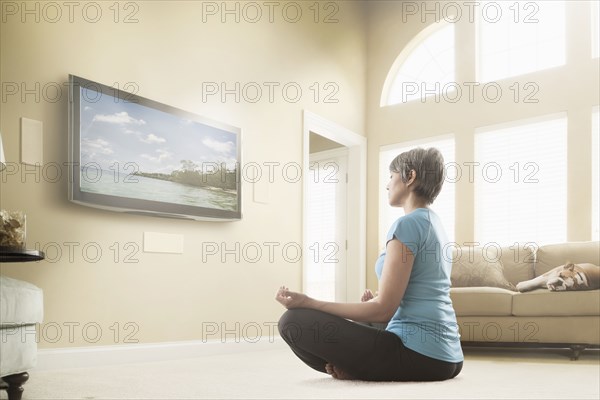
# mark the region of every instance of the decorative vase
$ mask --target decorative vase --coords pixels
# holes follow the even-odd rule
[[[2,209],[0,212],[0,247],[25,248],[26,244],[26,214],[21,211],[9,211]]]

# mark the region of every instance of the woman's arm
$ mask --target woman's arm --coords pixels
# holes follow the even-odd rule
[[[397,310],[404,295],[413,265],[414,257],[411,251],[403,243],[396,239],[391,239],[386,246],[386,255],[381,278],[379,282],[379,295],[369,301],[360,303],[349,303],[327,302],[314,299],[303,294],[289,291],[286,287],[280,287],[275,299],[287,308],[306,308],[319,310],[351,320],[369,322],[388,322]]]

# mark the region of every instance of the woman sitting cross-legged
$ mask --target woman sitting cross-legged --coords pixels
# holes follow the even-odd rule
[[[455,313],[449,296],[451,264],[441,253],[448,241],[439,217],[429,207],[441,190],[445,176],[443,156],[436,148],[425,149],[417,148],[401,154],[393,160],[390,166],[391,177],[387,187],[390,206],[403,207],[405,213],[391,227],[387,236],[386,250],[378,257],[375,268],[379,281],[378,296],[373,296],[369,290],[363,295],[362,302],[352,303],[327,302],[314,299],[304,294],[291,291],[283,285],[277,292],[275,299],[288,309],[280,319],[278,327],[282,337],[301,360],[315,370],[329,374],[338,379],[353,379],[373,381],[435,381],[453,378],[460,373],[463,363],[463,356]],[[358,322],[388,323],[384,331]]]

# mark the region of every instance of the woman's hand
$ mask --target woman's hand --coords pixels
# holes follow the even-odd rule
[[[366,289],[361,298],[361,302],[366,302],[376,297],[377,295],[377,291],[375,295],[374,295],[370,289]]]
[[[307,295],[300,293],[290,291],[286,286],[281,286],[277,292],[275,299],[285,307],[288,309],[306,307],[310,299]]]

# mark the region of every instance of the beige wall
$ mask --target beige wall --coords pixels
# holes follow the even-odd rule
[[[374,289],[377,284],[373,266],[378,254],[378,200],[380,195],[385,195],[385,189],[378,187],[378,156],[380,146],[453,133],[456,140],[456,163],[474,161],[473,146],[474,130],[478,127],[560,112],[568,112],[568,212],[567,241],[591,240],[591,191],[590,187],[591,173],[591,122],[590,113],[593,106],[599,103],[598,59],[590,60],[591,37],[589,26],[590,14],[587,2],[567,2],[567,62],[565,66],[498,81],[503,94],[497,103],[486,102],[480,93],[475,92],[474,102],[464,95],[457,103],[450,103],[441,98],[439,102],[429,101],[424,104],[419,101],[380,108],[380,100],[383,86],[389,70],[396,58],[411,39],[434,21],[435,15],[424,13],[423,2],[408,2],[404,9],[411,11],[403,14],[403,2],[371,1],[368,8],[367,106],[368,158],[368,211],[367,286]],[[475,82],[474,23],[470,22],[466,6],[456,25],[457,83]],[[458,243],[474,241],[474,199],[473,186],[464,178],[458,182],[456,200],[456,227],[455,238]],[[525,103],[522,96],[516,102],[509,87],[516,83],[522,88],[528,82],[536,83],[540,91],[535,95],[539,103]],[[434,10],[434,3],[438,5],[439,17],[443,19],[444,2],[430,2],[427,9]]]
[[[69,73],[110,85],[134,82],[140,95],[242,128],[243,163],[302,163],[302,109],[307,109],[357,132],[365,132],[366,38],[362,5],[358,2],[339,2],[339,9],[321,7],[317,23],[311,4],[302,2],[302,17],[294,24],[283,17],[284,2],[278,2],[269,22],[269,9],[263,6],[261,19],[253,24],[256,10],[240,8],[240,22],[231,15],[203,15],[203,5],[210,3],[220,8],[222,2],[138,1],[116,15],[111,2],[100,2],[102,15],[96,23],[87,22],[82,15],[83,2],[74,11],[71,23],[68,8],[62,8],[62,18],[55,24],[56,10],[40,9],[38,23],[35,15],[6,14],[0,29],[0,81],[35,90],[39,83],[38,95],[18,93],[4,98],[0,114],[2,135],[7,160],[19,161],[19,119],[24,116],[44,122],[44,163],[67,162],[67,102],[65,86],[59,98],[51,89],[66,82]],[[34,175],[3,175],[0,198],[2,209],[26,211],[28,224],[28,246],[45,248],[54,262],[0,265],[2,275],[33,282],[44,290],[45,319],[39,344],[41,348],[117,344],[134,341],[142,343],[202,339],[205,326],[242,330],[245,323],[257,323],[265,336],[284,309],[273,300],[276,289],[282,284],[301,288],[301,262],[289,262],[294,253],[282,254],[283,244],[301,242],[301,182],[292,183],[293,176],[284,178],[281,168],[275,170],[275,182],[269,185],[269,204],[253,202],[253,184],[243,180],[243,221],[222,223],[184,221],[123,214],[84,207],[67,202],[67,177],[53,183],[45,179],[42,168],[39,181]],[[271,103],[266,85],[262,99],[254,103],[228,95],[224,102],[216,95],[203,102],[201,90],[203,82],[224,82],[228,88],[249,83],[278,82],[280,88],[287,83],[297,83],[303,92],[298,102],[287,101],[277,88]],[[141,240],[145,231],[183,234],[184,254],[143,253]],[[242,252],[245,245],[256,242],[264,252],[255,264]],[[202,253],[202,245],[209,242],[218,244],[219,254],[211,256]],[[272,260],[265,242],[276,242]],[[294,9],[286,9],[288,19],[295,18]],[[88,9],[87,20],[96,18],[93,9]],[[122,23],[128,14],[138,22]],[[241,249],[229,255],[222,250],[237,248]],[[326,15],[338,22],[323,23]],[[315,99],[315,82],[321,91]]]

